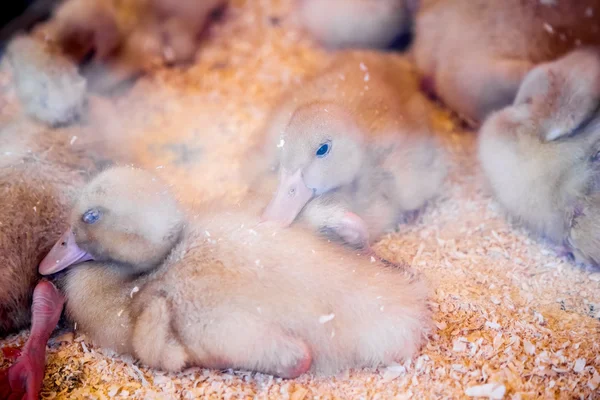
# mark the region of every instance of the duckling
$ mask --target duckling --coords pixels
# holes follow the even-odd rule
[[[298,0],[296,6],[299,23],[320,42],[330,48],[384,48],[390,45],[400,36],[410,30],[411,22],[418,0],[331,0],[327,1],[315,0]]]
[[[165,0],[134,0],[123,2],[112,0],[67,0],[56,11],[51,22],[41,29],[44,34],[57,43],[78,62],[82,62],[88,55],[93,54],[93,61],[87,66],[92,76],[104,74],[114,74],[114,81],[121,81],[134,76],[154,66],[162,64],[178,64],[192,61],[197,48],[197,38],[206,25],[211,14],[225,5],[226,0],[185,0],[181,1]]]
[[[80,118],[85,108],[87,97],[87,82],[79,73],[75,65],[59,51],[48,44],[27,36],[19,35],[12,40],[7,47],[5,56],[12,70],[16,92],[26,112],[29,116],[54,127],[71,123]]]
[[[426,304],[427,289],[422,281],[401,268],[389,266],[375,258],[331,245],[300,228],[282,229],[274,224],[261,222],[256,211],[258,202],[251,198],[235,206],[205,206],[196,217],[189,217],[162,181],[147,171],[119,166],[103,171],[83,189],[73,208],[68,229],[40,264],[39,271],[44,275],[59,273],[63,276],[55,280],[66,296],[66,314],[98,345],[133,355],[146,365],[168,371],[178,371],[187,366],[245,369],[291,378],[309,371],[321,374],[330,374],[344,368],[373,366],[410,356],[418,349],[429,326],[429,314]]]
[[[67,227],[69,208],[78,187],[84,184],[89,173],[97,169],[102,159],[93,156],[80,145],[81,140],[73,142],[73,136],[62,130],[49,130],[31,120],[16,120],[0,128],[0,190],[3,202],[0,212],[0,337],[32,325],[30,337],[15,365],[6,374],[0,373],[0,398],[9,398],[8,393],[15,394],[26,391],[32,398],[36,398],[44,375],[45,349],[47,340],[58,321],[62,310],[62,298],[49,282],[41,282],[37,269],[40,262]]]
[[[124,38],[124,33],[118,22],[117,9],[114,2],[101,0],[68,0],[60,4],[53,13],[52,20],[43,32],[48,35],[49,39],[56,43],[78,63],[83,61],[91,52],[96,60],[107,60],[119,47]]]
[[[287,94],[272,114],[266,128],[267,151],[280,150],[274,155],[279,172],[279,186],[262,216],[267,220],[277,221],[287,227],[300,215],[305,222],[317,229],[356,247],[365,247],[385,230],[392,228],[404,217],[413,215],[438,194],[446,173],[445,157],[430,127],[430,105],[418,89],[418,83],[407,60],[398,56],[388,56],[367,51],[341,53],[327,69],[307,82],[299,89]]]
[[[479,159],[496,198],[508,213],[532,231],[571,252],[577,260],[584,263],[597,264],[600,260],[600,251],[595,244],[599,235],[597,222],[600,211],[600,163],[600,114],[598,110],[600,103],[600,52],[598,48],[583,48],[573,51],[553,62],[540,64],[525,77],[512,105],[491,115],[481,128],[479,143]]]
[[[48,130],[30,121],[16,121],[0,128],[2,159],[0,165],[0,182],[3,204],[0,214],[0,316],[0,337],[30,325],[31,314],[28,309],[31,303],[33,288],[38,281],[37,266],[66,227],[69,207],[78,187],[84,184],[90,172],[94,172],[100,160],[92,156],[76,141],[72,143],[72,136],[63,131]]]
[[[207,22],[214,13],[222,9],[226,4],[226,0],[150,0],[151,8],[161,24],[159,31],[166,48],[164,52],[165,60],[169,63],[177,63],[188,62],[192,60],[195,54],[197,46],[197,37],[203,30],[207,26]]]
[[[411,50],[418,68],[423,75],[425,87],[473,125],[479,125],[490,112],[504,108],[512,103],[524,76],[538,64],[556,59],[579,46],[600,44],[600,0],[587,0],[575,2],[561,1],[513,0],[494,2],[483,0],[422,0],[414,23],[415,38]]]

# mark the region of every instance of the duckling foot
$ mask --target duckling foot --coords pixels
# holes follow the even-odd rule
[[[347,243],[358,248],[364,248],[369,246],[369,235],[367,227],[362,218],[351,212],[346,212],[341,220],[335,230],[338,235]]]
[[[310,368],[312,363],[312,357],[307,345],[301,340],[294,339],[293,341],[295,346],[299,349],[301,349],[301,356],[296,358],[288,365],[283,365],[278,367],[275,371],[275,375],[285,379],[292,379],[298,377],[303,374],[307,372]]]
[[[32,317],[32,326],[30,336],[16,362],[8,370],[0,374],[0,399],[37,399],[44,377],[46,344],[60,317],[65,299],[49,281],[42,281],[36,287],[33,294]]]

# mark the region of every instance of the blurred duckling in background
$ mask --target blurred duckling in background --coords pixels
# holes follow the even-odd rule
[[[411,22],[418,5],[419,0],[297,0],[296,11],[300,24],[317,40],[328,48],[385,48],[393,44],[400,36],[409,32],[411,27]]]
[[[80,118],[85,109],[87,97],[87,82],[79,73],[75,65],[59,51],[48,44],[28,36],[19,35],[12,40],[7,47],[3,61],[7,60],[13,76],[13,80],[17,95],[26,113],[31,117],[53,127],[70,124]]]
[[[600,223],[600,111],[600,50],[596,48],[583,48],[574,51],[553,62],[540,64],[525,77],[513,105],[491,115],[481,128],[479,144],[479,157],[485,174],[496,198],[508,213],[535,233],[545,237],[574,255],[575,259],[584,263],[598,265],[600,261]]]
[[[537,64],[553,60],[582,45],[600,44],[600,0],[563,1],[515,0],[499,1],[477,0],[422,0],[415,20],[412,50],[416,64],[423,76],[425,87],[437,96],[450,108],[475,125],[481,123],[489,113],[511,104],[525,75]]]
[[[72,211],[69,227],[40,265],[40,272],[45,275],[61,272],[57,280],[67,299],[67,314],[96,344],[134,355],[148,366],[176,372],[188,366],[253,370],[288,378],[296,377],[308,371],[329,374],[346,368],[375,366],[412,356],[422,343],[429,324],[425,284],[406,270],[328,243],[299,228],[282,229],[275,225],[261,222],[257,212],[260,204],[252,199],[232,207],[206,207],[199,216],[188,218],[165,184],[147,171],[122,167],[103,171],[83,189]]]
[[[425,204],[439,193],[446,174],[445,158],[439,144],[430,127],[430,104],[419,91],[418,82],[407,60],[400,57],[369,52],[347,52],[339,54],[333,63],[324,71],[285,96],[280,106],[274,110],[266,127],[267,147],[268,157],[274,157],[279,171],[279,185],[263,216],[267,220],[277,221],[288,227],[299,215],[317,230],[332,234],[352,246],[363,247],[376,240],[383,231],[393,228],[404,218],[412,219]]]
[[[211,15],[226,5],[226,0],[132,0],[123,2],[114,0],[67,0],[56,9],[51,20],[38,29],[37,34],[55,42],[78,63],[82,63],[91,57],[86,66],[86,73],[100,83],[93,85],[101,90],[112,87],[123,81],[134,77],[156,66],[187,63],[193,61],[198,45],[199,36],[210,20]]]

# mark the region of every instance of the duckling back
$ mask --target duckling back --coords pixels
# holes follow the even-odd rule
[[[285,229],[262,223],[246,206],[205,210],[195,219],[186,239],[172,254],[155,281],[144,288],[145,298],[137,304],[147,304],[157,298],[171,313],[169,338],[179,338],[180,364],[190,363],[211,367],[228,367],[250,369],[283,375],[306,362],[307,352],[312,360],[311,371],[329,375],[345,368],[371,367],[412,356],[420,346],[429,325],[429,312],[426,306],[427,289],[423,281],[401,267],[388,265],[370,255],[361,255],[318,238],[309,231],[294,227]],[[134,347],[143,361],[150,328],[135,327],[143,334]],[[158,366],[175,365],[169,355],[175,350],[171,349],[160,359],[153,350],[150,359],[159,360]]]
[[[582,45],[598,44],[598,12],[600,1],[594,0],[576,2],[525,0],[510,0],[501,2],[460,0],[423,2],[415,20],[415,39],[412,49],[416,64],[437,96],[455,111],[470,120],[480,123],[493,111],[501,109],[511,103],[524,76],[538,63],[551,61]]]

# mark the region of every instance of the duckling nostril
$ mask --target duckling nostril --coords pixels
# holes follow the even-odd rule
[[[66,242],[64,240],[61,244],[61,246],[66,246]]]
[[[290,188],[288,191],[288,195],[290,196],[294,196],[296,192],[296,188],[294,187]]]

